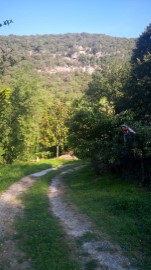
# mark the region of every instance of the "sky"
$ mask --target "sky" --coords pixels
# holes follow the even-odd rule
[[[104,34],[117,37],[138,38],[151,22],[151,0],[0,0],[0,23],[8,19],[12,19],[14,23],[0,28],[0,35],[33,35],[75,33],[83,33],[81,32]]]

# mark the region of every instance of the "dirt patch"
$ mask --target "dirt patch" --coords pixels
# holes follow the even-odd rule
[[[78,158],[72,154],[65,154],[60,156],[59,155],[59,159],[68,160],[78,160]]]
[[[27,260],[26,256],[18,247],[17,233],[14,225],[16,218],[24,214],[24,207],[21,201],[20,196],[28,189],[33,185],[36,180],[36,178],[41,176],[53,170],[55,170],[58,168],[53,168],[44,170],[23,178],[19,181],[8,188],[5,192],[0,195],[0,270],[28,270],[33,269],[31,266],[31,261]],[[58,167],[64,167],[63,166]]]
[[[131,264],[128,258],[123,255],[121,248],[117,245],[112,243],[107,239],[110,239],[106,236],[97,232],[94,226],[88,217],[78,212],[78,211],[71,203],[66,200],[64,186],[62,180],[62,175],[67,173],[71,173],[76,170],[80,169],[81,167],[72,169],[68,169],[59,175],[55,177],[52,181],[49,192],[49,198],[51,205],[52,210],[55,216],[59,218],[60,221],[63,226],[65,231],[68,236],[73,238],[77,244],[79,249],[79,256],[82,265],[82,269],[109,270],[137,270]]]

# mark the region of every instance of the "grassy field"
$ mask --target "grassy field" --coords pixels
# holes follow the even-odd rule
[[[51,159],[47,160],[43,160],[36,162],[22,162],[14,163],[10,165],[7,165],[0,167],[0,193],[7,189],[9,186],[23,177],[32,173],[36,172],[53,167],[55,167],[65,163],[71,163],[72,165],[72,161],[65,161],[61,159]]]
[[[68,199],[75,203],[81,211],[87,214],[94,222],[100,231],[109,234],[112,239],[120,244],[127,256],[135,258],[138,263],[139,268],[145,270],[151,270],[151,196],[150,192],[144,190],[136,185],[135,183],[124,181],[115,176],[108,175],[100,177],[96,177],[91,169],[88,167],[66,176],[65,181],[68,186]]]
[[[24,216],[17,220],[16,226],[18,233],[17,237],[20,244],[20,248],[24,251],[28,258],[32,259],[32,270],[80,270],[80,267],[77,261],[73,258],[71,250],[74,250],[74,246],[69,241],[66,237],[61,226],[59,225],[58,220],[54,217],[49,209],[49,203],[47,194],[49,185],[51,180],[60,170],[50,172],[50,173],[42,177],[34,184],[33,188],[26,192],[22,199],[25,206],[25,212]]]

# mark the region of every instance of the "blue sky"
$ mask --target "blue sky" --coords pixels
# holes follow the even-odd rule
[[[151,0],[0,0],[0,23],[7,19],[13,19],[14,23],[9,26],[4,26],[0,28],[0,35],[7,35],[11,34],[18,35],[52,34],[75,33],[87,32],[90,33],[98,33],[120,37],[138,37],[145,29],[148,24],[151,23]]]

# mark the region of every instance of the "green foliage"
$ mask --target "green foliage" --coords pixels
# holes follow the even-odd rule
[[[0,48],[0,75],[2,75],[6,74],[8,69],[11,67],[12,67],[16,64],[16,60],[12,57],[12,49],[4,48],[6,49]]]
[[[109,68],[101,72],[97,72],[92,76],[92,80],[89,84],[88,88],[85,93],[82,99],[73,103],[73,109],[71,113],[71,118],[69,122],[68,121],[69,126],[70,142],[73,147],[75,151],[79,156],[92,158],[92,160],[101,160],[101,162],[104,167],[108,166],[111,167],[117,166],[121,161],[122,157],[123,159],[125,148],[124,150],[123,142],[122,133],[120,129],[121,124],[126,121],[131,124],[133,118],[131,114],[127,114],[115,115],[115,107],[118,97],[122,95],[122,91],[123,81],[126,76],[127,79],[128,68],[123,68],[117,63],[113,65],[107,67]],[[124,155],[128,155],[126,151]]]
[[[136,49],[135,49],[131,59],[132,67],[130,75],[130,77],[127,82],[124,91],[124,96],[122,100],[121,101],[121,110],[125,110],[128,109],[134,112],[135,114],[135,119],[140,120],[141,120],[150,124],[151,118],[150,120],[151,110],[151,56],[151,41],[150,37],[151,29],[151,25],[149,25],[146,29],[144,33],[141,35],[137,41],[136,45]]]
[[[22,69],[14,68],[11,73],[11,78],[9,83],[11,87],[11,91],[7,88],[2,89],[0,93],[1,114],[0,117],[1,122],[0,127],[1,131],[0,140],[1,145],[0,149],[1,159],[1,163],[5,162],[10,163],[17,159],[18,160],[27,160],[36,158],[37,155],[41,156],[40,152],[48,152],[51,146],[65,147],[67,136],[67,128],[65,125],[68,113],[68,104],[53,96],[53,100],[51,93],[45,89],[39,76],[33,73],[30,67],[23,67]],[[49,153],[46,157],[51,156]]]
[[[138,39],[136,48],[132,57],[133,65],[127,63],[123,66],[119,65],[119,62],[112,61],[110,64],[106,65],[106,69],[94,73],[83,98],[73,104],[73,110],[71,119],[69,123],[70,142],[78,154],[84,157],[90,156],[98,173],[108,169],[117,170],[124,173],[126,177],[137,178],[144,185],[150,185],[151,179],[151,172],[149,166],[151,158],[150,143],[151,139],[150,134],[150,117],[151,113],[150,94],[150,79],[151,75],[150,60],[150,25],[144,34]],[[136,136],[129,132],[123,141],[123,136],[120,125],[126,123],[136,131]],[[136,59],[136,54],[140,55],[140,59]]]
[[[115,104],[116,104],[119,97],[121,97],[122,93],[123,85],[129,73],[129,63],[125,63],[125,65],[120,65],[122,64],[118,62],[120,61],[111,61],[113,62],[107,64],[103,69],[102,71],[98,71],[92,75],[92,81],[89,83],[88,88],[86,92],[86,97],[94,104],[98,104],[99,102],[100,108],[101,110],[108,114],[113,114],[115,109]]]
[[[151,53],[151,38],[150,40],[151,32],[151,24],[149,24],[146,28],[145,30],[137,40],[136,45],[136,47],[133,52],[132,59],[132,63],[136,65],[138,60],[143,61],[144,57],[144,55],[148,55],[146,54]]]
[[[43,123],[41,123],[41,137],[40,142],[43,147],[47,148],[55,145],[56,147],[56,155],[58,158],[59,154],[59,150],[61,146],[63,150],[67,140],[67,135],[68,129],[65,125],[68,115],[68,110],[64,103],[56,100],[55,103],[50,103],[48,108],[47,109],[43,118]]]
[[[59,74],[61,73],[51,74],[48,79],[46,75],[45,75],[44,79],[43,77],[45,88],[53,95],[53,98],[57,98],[66,103],[71,103],[75,98],[79,98],[85,90],[87,87],[88,83],[91,79],[91,77],[89,74],[85,73],[72,72],[70,73],[65,73]]]
[[[98,107],[93,107],[87,102],[85,102],[85,104],[82,100],[81,102],[75,102],[75,109],[76,111],[72,116],[68,123],[69,127],[70,141],[71,145],[73,146],[75,151],[79,156],[86,157],[92,157],[99,154],[102,148],[102,150],[106,147],[105,142],[109,141],[111,135],[110,130],[110,126],[112,121],[112,117],[109,117],[105,114],[100,111]]]
[[[13,76],[13,80],[11,83],[12,92],[10,97],[11,107],[10,105],[9,126],[10,131],[7,144],[5,146],[5,151],[4,158],[7,162],[11,162],[16,159],[24,155],[24,158],[27,158],[28,154],[32,154],[33,148],[37,139],[39,131],[39,126],[38,128],[39,121],[38,117],[41,112],[41,102],[40,97],[41,99],[40,89],[38,85],[38,82],[36,77],[29,75],[29,70],[25,69],[16,72]],[[35,121],[32,120],[35,119]]]
[[[1,163],[5,160],[4,158],[5,150],[7,143],[9,139],[10,130],[9,126],[10,120],[11,103],[10,99],[11,93],[11,89],[9,88],[3,88],[1,89],[0,90],[0,163]]]
[[[121,95],[122,87],[122,83],[123,78],[127,76],[127,73],[122,69],[118,62],[111,64],[107,69],[100,72],[99,71],[92,76],[92,80],[89,84],[88,88],[85,93],[82,99],[73,103],[73,109],[71,115],[71,119],[69,123],[70,130],[69,131],[71,144],[74,146],[75,151],[83,156],[87,156],[92,157],[97,156],[103,153],[104,157],[108,148],[116,149],[116,146],[111,146],[111,142],[113,142],[113,138],[116,137],[117,129],[120,125],[120,121],[114,115],[114,109],[116,102],[117,98]],[[113,155],[112,158],[113,161]]]
[[[134,140],[133,136],[128,136],[128,140],[125,146],[123,139],[123,135],[120,127],[121,123],[125,122],[132,124],[133,116],[129,114],[113,115],[104,113],[100,108],[100,103],[97,107],[86,101],[83,100],[75,102],[73,111],[71,119],[68,123],[69,127],[69,138],[70,143],[74,150],[76,154],[80,157],[86,158],[87,157],[91,158],[94,167],[97,173],[102,173],[107,170],[112,169],[120,171],[124,169],[127,163],[127,159],[134,159],[134,148],[137,148],[134,144]]]

